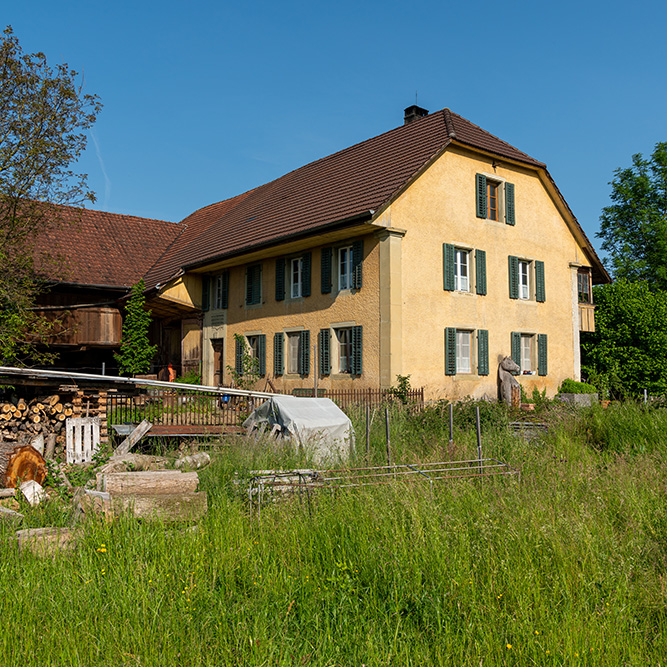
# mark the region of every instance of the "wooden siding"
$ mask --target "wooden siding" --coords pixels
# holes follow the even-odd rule
[[[54,331],[47,341],[52,345],[60,345],[119,346],[122,332],[122,317],[120,312],[117,308],[109,307],[91,307],[78,309],[50,311],[45,316],[54,323]]]

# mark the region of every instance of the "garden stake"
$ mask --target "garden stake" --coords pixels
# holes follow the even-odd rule
[[[480,415],[479,406],[476,406],[476,426],[477,444],[477,448],[479,464],[479,474],[482,475],[482,449],[481,436]]]
[[[387,458],[388,466],[392,466],[391,453],[390,441],[389,420],[389,415],[388,408],[385,408],[385,415],[386,437],[386,442]]]
[[[368,404],[366,407],[366,455],[367,459],[369,458],[370,446],[370,407]]]

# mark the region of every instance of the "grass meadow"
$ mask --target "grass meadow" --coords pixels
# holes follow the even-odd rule
[[[667,665],[667,492],[666,455],[667,411],[628,404],[572,412],[550,403],[539,407],[533,418],[550,424],[548,431],[530,440],[515,436],[507,425],[513,417],[497,405],[482,404],[484,452],[521,469],[521,479],[458,480],[429,485],[395,483],[316,495],[309,507],[298,497],[264,506],[259,517],[250,511],[247,497],[233,475],[257,468],[287,468],[306,463],[280,446],[237,439],[217,449],[213,465],[199,474],[209,498],[209,513],[195,525],[164,525],[121,518],[111,523],[91,517],[81,527],[80,545],[73,554],[44,559],[16,550],[13,525],[0,524],[0,666],[307,665]],[[416,415],[394,408],[391,415],[392,454],[396,463],[474,458],[476,450],[472,403],[456,406],[455,446],[449,447],[445,409],[434,407]],[[358,436],[357,462],[384,463],[384,419],[375,413],[368,460],[365,453],[363,412],[353,414]],[[52,501],[26,512],[25,527],[69,525],[69,505]]]

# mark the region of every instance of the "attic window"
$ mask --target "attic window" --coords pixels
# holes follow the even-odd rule
[[[514,185],[501,179],[497,179],[486,175],[477,173],[476,178],[476,213],[477,217],[494,221],[503,222],[509,225],[515,225],[515,212]]]

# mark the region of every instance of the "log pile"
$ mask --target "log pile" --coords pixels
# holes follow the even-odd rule
[[[56,434],[55,444],[58,451],[64,450],[66,440],[64,427],[66,419],[74,414],[75,408],[72,402],[63,401],[58,393],[46,396],[38,397],[28,401],[20,397],[15,403],[0,403],[0,441],[19,443],[28,443],[41,434],[45,437]]]

